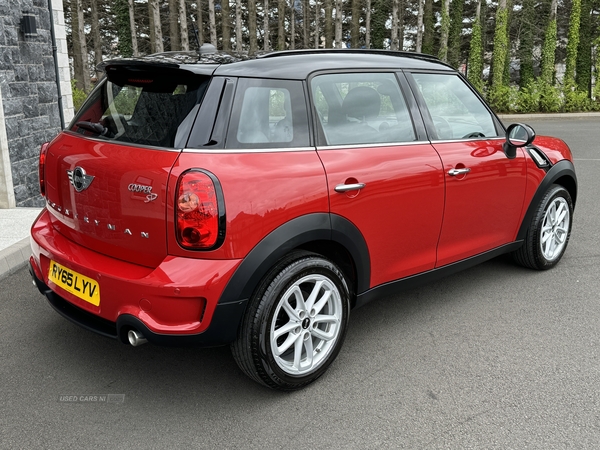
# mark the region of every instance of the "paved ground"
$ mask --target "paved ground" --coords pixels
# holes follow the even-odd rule
[[[60,318],[37,294],[24,269],[0,282],[0,448],[252,448],[361,448],[456,449],[471,448],[596,449],[600,440],[600,283],[599,274],[600,166],[600,118],[580,120],[528,120],[540,134],[551,133],[565,138],[575,153],[580,189],[571,243],[562,262],[553,270],[540,273],[518,268],[502,257],[436,283],[393,297],[383,298],[353,312],[347,339],[338,359],[323,378],[299,393],[285,394],[268,391],[240,374],[227,349],[172,349],[146,345],[135,349],[94,335]]]

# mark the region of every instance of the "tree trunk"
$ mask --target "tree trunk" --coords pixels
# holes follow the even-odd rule
[[[362,0],[352,0],[351,35],[351,48],[359,48],[360,44],[360,20],[361,6]]]
[[[563,82],[566,90],[570,90],[574,88],[575,80],[575,72],[577,59],[577,55],[579,43],[579,36],[581,16],[581,0],[573,0],[571,10],[569,23],[568,38],[566,52],[566,62],[565,73]]]
[[[310,11],[309,4],[309,0],[303,0],[302,5],[302,9],[303,31],[303,48],[308,50],[309,46],[309,38],[310,24],[309,9]]]
[[[314,22],[315,26],[314,27],[314,48],[317,49],[320,47],[319,23],[320,17],[321,7],[320,2],[319,0],[315,0],[315,18]]]
[[[366,0],[366,12],[365,23],[366,27],[365,42],[365,46],[367,49],[371,48],[371,0]]]
[[[74,72],[76,83],[76,88],[84,90],[87,94],[91,87],[89,68],[89,64],[87,58],[87,51],[86,40],[84,30],[84,17],[83,13],[82,0],[72,0],[71,7],[73,50]]]
[[[552,0],[551,7],[542,50],[541,67],[541,78],[544,83],[552,86],[554,73],[555,53],[557,42],[557,0]]]
[[[269,2],[268,0],[264,0],[263,18],[264,38],[264,43],[263,47],[264,51],[268,51],[270,50],[269,41],[269,6]]]
[[[96,68],[102,61],[102,40],[100,36],[99,21],[98,9],[100,1],[91,1],[91,29],[93,42],[94,52],[94,70],[98,80],[102,72],[96,70]]]
[[[215,9],[214,0],[208,0],[209,16],[209,23],[210,43],[216,48],[218,43],[217,40],[216,26]],[[228,0],[226,0],[222,3],[227,3],[228,5]]]
[[[424,0],[418,0],[417,28],[416,43],[416,53],[420,53],[422,49],[423,35],[423,27],[424,5]]]
[[[249,43],[249,55],[255,55],[257,51],[258,44],[257,43],[257,21],[256,0],[248,0],[248,14],[249,16],[248,21]]]
[[[399,0],[392,0],[392,22],[391,35],[390,50],[398,50],[398,20]]]
[[[504,77],[504,67],[506,59],[506,53],[508,49],[507,22],[507,17],[508,13],[506,5],[506,0],[499,0],[498,8],[496,14],[496,21],[494,37],[494,45],[492,57],[492,87],[496,89],[503,85]]]
[[[204,35],[203,12],[202,2],[199,0],[197,0],[196,7],[197,14],[196,17],[197,19],[195,23],[193,17],[191,17],[192,22],[192,26],[195,26],[194,39],[197,40],[195,43],[199,48],[203,44],[205,39]]]
[[[424,0],[424,7],[423,30],[423,40],[422,49],[421,49],[423,53],[433,55],[434,53],[434,33],[435,19],[433,9],[433,0]]]
[[[180,29],[181,35],[181,50],[185,51],[189,51],[189,38],[187,22],[187,16],[185,0],[179,0],[179,9],[178,7]]]
[[[294,50],[295,48],[295,41],[296,37],[295,26],[296,21],[295,10],[295,0],[291,0],[291,9],[290,30],[290,49]]]
[[[342,24],[343,4],[343,0],[336,0],[336,4],[335,8],[336,12],[335,17],[335,48],[342,48]]]
[[[592,47],[591,24],[592,0],[582,0],[580,35],[579,45],[577,53],[576,76],[577,85],[579,90],[587,93],[591,99],[591,81]]]
[[[464,0],[452,0],[451,7],[451,16],[449,33],[448,56],[448,60],[449,64],[458,69],[461,62],[461,45],[462,37]]]
[[[221,21],[222,43],[222,49],[227,52],[231,51],[231,28],[230,15],[231,13],[229,0],[221,0]]]
[[[235,13],[236,17],[236,52],[241,54],[242,50],[243,37],[242,34],[242,19],[241,0],[236,0],[236,9]]]
[[[285,42],[285,4],[286,0],[279,0],[278,3],[278,50],[282,51],[286,49]]]
[[[333,30],[333,0],[325,0],[324,5],[325,19],[324,17],[325,23],[324,31],[325,43],[325,48],[332,48],[334,39]]]
[[[535,80],[533,64],[533,56],[532,56],[534,45],[533,27],[531,26],[533,19],[535,16],[535,0],[523,0],[523,5],[522,13],[520,17],[519,55],[520,63],[520,77],[519,84],[521,88],[525,87],[532,83]]]
[[[179,0],[169,0],[169,17],[170,47],[171,51],[176,51],[180,50],[179,27],[178,19],[179,17],[178,8],[178,4]]]
[[[482,77],[483,71],[483,53],[482,38],[481,15],[481,0],[478,0],[476,12],[476,17],[474,22],[470,44],[469,63],[467,75],[469,80],[479,92],[483,92],[483,81]]]
[[[139,54],[137,39],[136,33],[135,18],[134,0],[128,0],[129,18],[130,22],[130,26],[132,46],[133,56],[137,57]]]
[[[450,0],[442,0],[441,26],[440,47],[439,51],[438,56],[442,61],[446,62],[448,55],[448,41],[450,20],[449,19],[449,12]],[[499,0],[502,1],[506,0]]]
[[[153,36],[153,39],[151,38],[151,51],[154,53],[160,53],[164,52],[163,39],[162,34],[160,14],[159,5],[158,0],[149,0],[149,10],[151,14],[151,37]]]

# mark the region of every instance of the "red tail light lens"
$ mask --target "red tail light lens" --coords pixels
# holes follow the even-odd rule
[[[47,143],[42,144],[40,151],[39,160],[39,164],[38,168],[39,172],[39,180],[40,194],[45,198],[45,162],[49,145],[49,143],[45,142]]]
[[[215,176],[204,171],[192,170],[181,175],[178,183],[176,205],[176,228],[177,240],[182,247],[189,249],[212,249],[220,245],[224,236],[224,207],[220,190]]]

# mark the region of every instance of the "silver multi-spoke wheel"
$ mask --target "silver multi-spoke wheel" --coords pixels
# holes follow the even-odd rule
[[[251,298],[236,341],[232,345],[232,353],[238,365],[248,376],[269,387],[282,390],[295,390],[303,387],[320,377],[334,360],[341,349],[348,323],[350,308],[350,289],[345,275],[336,264],[320,255],[302,250],[295,250],[277,262],[264,277]]]
[[[561,255],[563,250],[566,245],[569,234],[570,222],[570,208],[564,197],[555,197],[546,210],[542,224],[540,244],[542,255],[549,261],[553,261]]]
[[[546,270],[551,268],[559,262],[566,250],[571,232],[573,213],[573,203],[570,193],[565,187],[554,184],[545,191],[542,198],[535,203],[533,213],[521,247],[513,253],[514,260],[523,266],[539,270]]]
[[[300,279],[293,283],[281,297],[275,311],[270,327],[270,345],[275,361],[282,370],[291,375],[306,375],[317,369],[328,357],[335,345],[340,334],[342,315],[342,302],[339,291],[334,283],[328,278],[319,274],[311,274]]]

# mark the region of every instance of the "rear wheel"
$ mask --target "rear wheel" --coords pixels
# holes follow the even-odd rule
[[[343,274],[332,262],[317,255],[306,252],[294,252],[276,265],[265,278],[251,300],[237,340],[232,345],[232,353],[239,367],[251,378],[269,387],[282,390],[298,389],[312,382],[322,375],[338,354],[344,340],[349,314],[349,290]]]
[[[554,267],[562,257],[568,244],[572,225],[573,205],[568,191],[560,185],[552,185],[539,203],[525,238],[523,246],[513,254],[515,261],[523,266],[540,270],[544,270]]]

